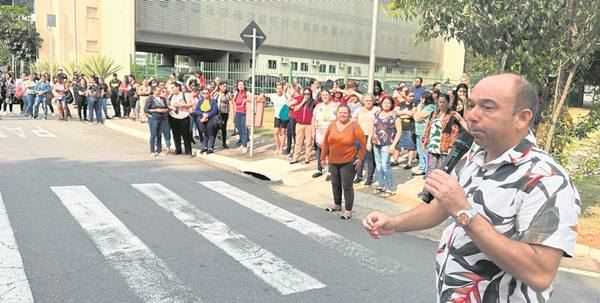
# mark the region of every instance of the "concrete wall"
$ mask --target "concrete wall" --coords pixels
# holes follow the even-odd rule
[[[153,42],[160,40],[167,44],[179,43],[182,37],[197,48],[217,48],[232,51],[241,51],[244,47],[240,41],[239,33],[253,18],[268,36],[264,46],[357,56],[368,56],[371,26],[371,2],[363,0],[293,1],[288,0],[276,1],[236,1],[234,6],[228,1],[175,1],[137,0],[137,23],[138,41]],[[439,44],[428,42],[415,45],[413,37],[416,30],[416,24],[400,22],[384,15],[382,8],[379,20],[378,28],[377,56],[381,58],[431,62],[437,63],[435,58]],[[144,41],[153,35],[153,41]]]
[[[118,64],[123,67],[122,73],[129,73],[130,55],[135,54],[134,1],[108,0],[46,0],[44,1],[35,1],[36,21],[37,29],[44,41],[40,50],[40,60],[62,65],[84,61],[86,57],[102,54],[113,59]],[[56,16],[56,27],[48,28],[47,17],[50,13]]]
[[[102,25],[102,48],[101,52],[112,59],[123,68],[119,74],[130,73],[130,64],[135,52],[135,5],[134,0],[98,0],[102,2],[101,8],[103,24]]]

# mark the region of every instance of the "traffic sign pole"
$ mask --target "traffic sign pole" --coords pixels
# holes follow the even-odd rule
[[[256,83],[255,79],[256,73],[256,51],[262,44],[266,40],[266,36],[255,22],[251,21],[249,25],[241,32],[240,37],[245,44],[250,48],[252,53],[251,88],[252,93],[251,100],[251,115],[252,115],[250,119],[251,123],[250,130],[250,156],[253,157],[254,149],[254,136],[256,113]]]
[[[255,126],[256,106],[255,82],[256,64],[256,37],[257,39],[256,31],[256,27],[253,28],[252,37],[253,41],[252,46],[252,85],[251,83],[252,89],[252,110],[251,108],[252,114],[251,120],[250,141],[250,157],[253,157],[254,149],[254,130]]]

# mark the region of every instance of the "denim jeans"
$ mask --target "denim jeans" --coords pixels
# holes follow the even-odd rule
[[[47,118],[48,110],[48,104],[47,99],[45,95],[39,95],[35,97],[35,99],[33,107],[33,115],[36,119],[38,117],[40,104],[42,105],[44,112],[44,116],[45,120]]]
[[[32,116],[33,112],[33,108],[35,97],[34,95],[28,94],[24,96],[25,109],[23,114],[27,116]]]
[[[170,149],[171,147],[171,130],[167,117],[166,122],[162,123],[161,127],[161,131],[163,136],[165,140],[165,145],[167,149]]]
[[[385,190],[394,191],[394,185],[393,176],[390,163],[390,149],[393,147],[390,145],[381,146],[379,145],[373,145],[373,149],[376,166],[375,171],[375,177],[379,187],[381,187]]]
[[[109,100],[111,100],[108,98],[101,98],[101,102],[102,110],[104,114],[104,119],[107,119],[109,117],[108,114],[108,109],[107,105]]]
[[[98,99],[95,97],[90,97],[92,96],[88,97],[87,96],[88,106],[88,118],[90,122],[94,122],[94,114],[96,111],[96,103],[98,103]]]
[[[169,124],[167,119],[163,119],[151,117],[148,119],[148,123],[150,131],[150,153],[160,153],[162,150],[162,134],[165,124]]]
[[[416,138],[417,142],[416,141],[417,153],[419,158],[418,167],[422,172],[426,172],[427,170],[427,154],[428,154],[423,145],[422,140],[422,136],[417,134]]]
[[[214,150],[215,141],[217,132],[217,115],[213,116],[206,122],[201,122],[202,115],[198,115],[195,119],[198,131],[202,138],[201,147],[204,150]]]
[[[367,182],[368,181],[372,181],[375,171],[376,164],[375,163],[373,147],[371,151],[366,150],[366,154],[364,159],[357,168],[357,172],[356,175],[357,177],[362,179],[363,177],[363,171],[366,165],[367,170],[366,177]]]
[[[235,126],[239,131],[240,138],[241,144],[242,146],[247,147],[248,142],[249,140],[248,129],[246,125],[246,113],[236,112],[235,115],[234,122]]]

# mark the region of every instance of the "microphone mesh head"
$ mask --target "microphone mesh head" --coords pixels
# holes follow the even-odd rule
[[[466,131],[464,129],[460,134],[458,138],[456,140],[454,144],[454,148],[461,150],[461,153],[468,151],[473,143],[474,139],[472,135]]]

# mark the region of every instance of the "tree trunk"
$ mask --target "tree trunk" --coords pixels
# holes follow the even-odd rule
[[[568,95],[571,86],[577,70],[577,65],[574,65],[569,71],[567,80],[565,84],[562,88],[562,92],[560,98],[553,108],[551,123],[548,131],[546,135],[544,150],[547,152],[551,152],[552,142],[557,123],[561,112]]]
[[[504,53],[501,58],[500,63],[498,67],[498,73],[505,72],[507,68],[508,57],[508,53]]]

